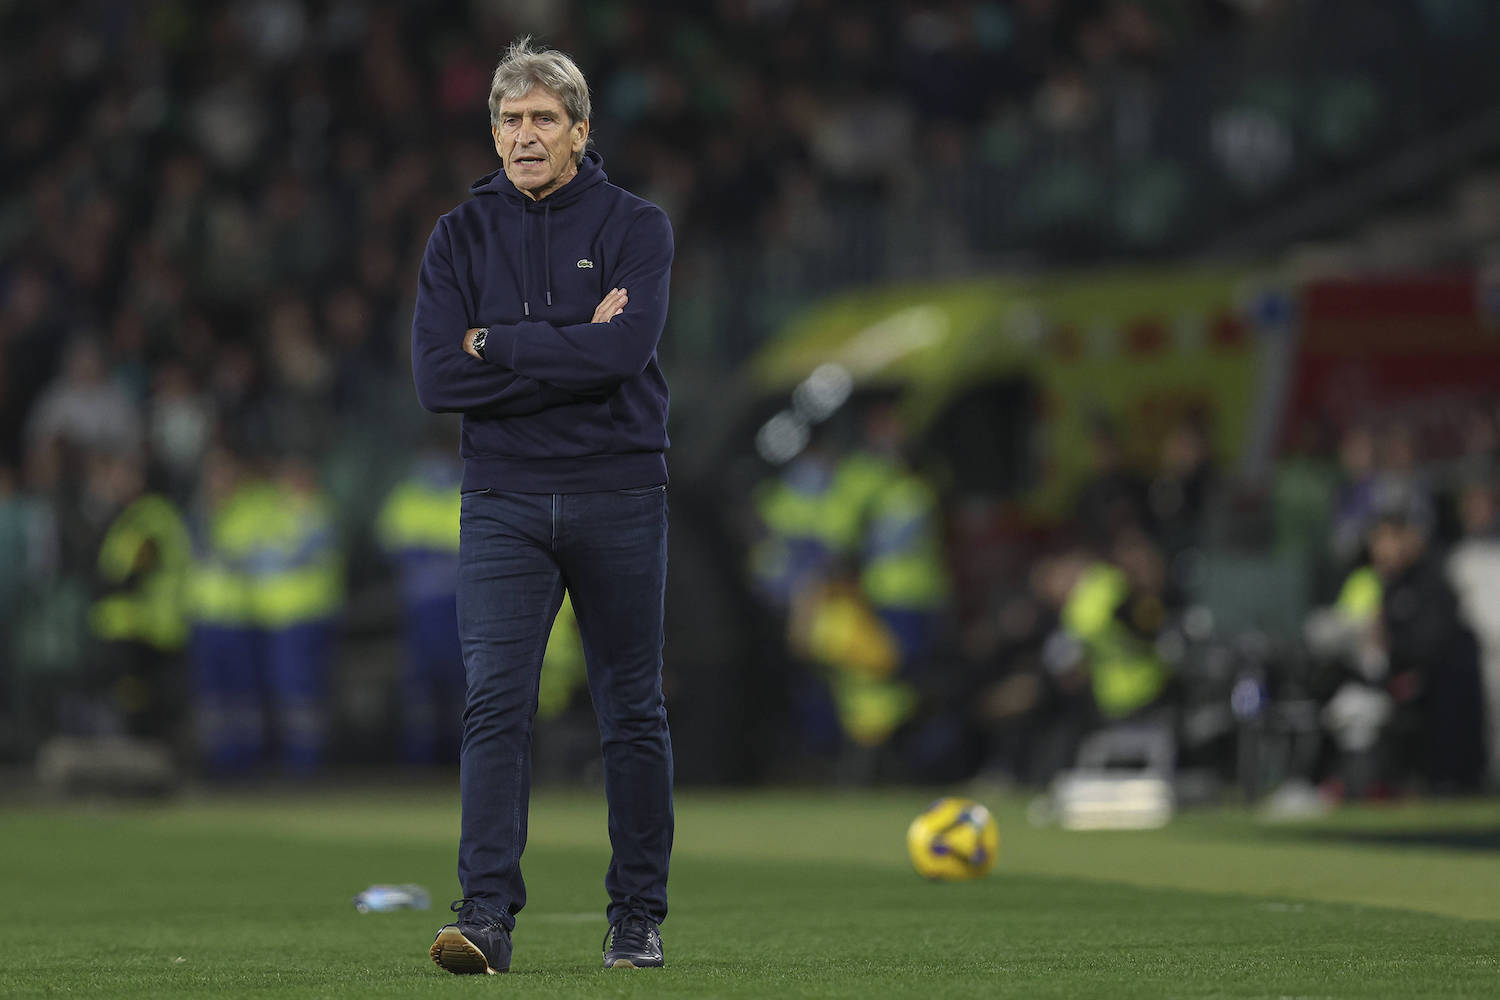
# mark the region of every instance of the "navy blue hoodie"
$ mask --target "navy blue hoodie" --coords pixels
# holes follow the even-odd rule
[[[668,389],[655,354],[665,320],[674,247],[671,226],[662,209],[607,182],[600,155],[590,150],[573,179],[540,201],[531,201],[499,169],[471,185],[472,198],[440,218],[428,242],[421,268],[413,323],[412,362],[419,403],[430,411],[464,413],[460,452],[465,460],[463,488],[552,493],[622,489],[666,482]],[[610,323],[591,323],[595,308],[611,288],[626,288],[629,304]],[[489,327],[484,362],[465,353],[460,344],[467,328]]]

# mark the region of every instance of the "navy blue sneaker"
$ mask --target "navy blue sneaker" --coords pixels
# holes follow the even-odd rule
[[[458,915],[457,921],[441,928],[428,954],[438,966],[454,974],[496,974],[508,971],[512,954],[511,934],[499,918],[498,911],[481,900],[466,898],[451,903],[450,909]]]
[[[605,968],[639,968],[662,967],[664,963],[662,944],[658,925],[646,917],[632,914],[623,918],[611,927],[603,942],[603,959]]]

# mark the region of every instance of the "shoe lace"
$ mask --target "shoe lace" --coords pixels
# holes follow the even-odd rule
[[[655,927],[654,923],[643,917],[631,915],[623,918],[606,933],[603,947],[607,949],[613,946],[614,950],[641,953],[648,951],[651,946],[651,934]]]
[[[477,898],[465,897],[454,901],[450,905],[450,911],[459,915],[458,922],[465,923],[502,925],[498,917],[498,912],[486,902]]]

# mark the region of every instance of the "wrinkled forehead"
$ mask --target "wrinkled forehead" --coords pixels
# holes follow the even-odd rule
[[[502,116],[535,114],[549,112],[558,117],[569,117],[562,99],[553,91],[541,85],[537,85],[518,97],[502,97],[498,113]]]

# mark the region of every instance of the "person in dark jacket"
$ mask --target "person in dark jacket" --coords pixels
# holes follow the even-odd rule
[[[1369,536],[1370,561],[1381,581],[1380,625],[1387,664],[1386,687],[1395,704],[1393,732],[1405,768],[1419,772],[1432,792],[1478,791],[1485,770],[1484,706],[1478,641],[1461,616],[1459,600],[1447,578],[1442,562],[1429,552],[1428,519],[1419,503],[1394,501],[1382,506]]]
[[[566,590],[577,616],[601,738],[613,855],[606,877],[610,929],[603,944],[606,968],[663,965],[659,927],[667,912],[666,882],[673,834],[672,755],[661,681],[667,526],[667,387],[655,355],[665,320],[674,247],[670,221],[661,209],[609,183],[599,153],[588,149],[590,106],[587,82],[569,56],[520,40],[509,49],[494,73],[489,101],[493,141],[503,167],[472,185],[472,198],[439,219],[425,250],[414,313],[412,359],[418,399],[430,411],[463,413],[458,620],[467,680],[461,767],[462,817],[458,867],[463,896],[429,951],[436,964],[454,973],[504,972],[509,966],[515,917],[527,900],[519,862],[526,843],[533,720],[546,641]]]

